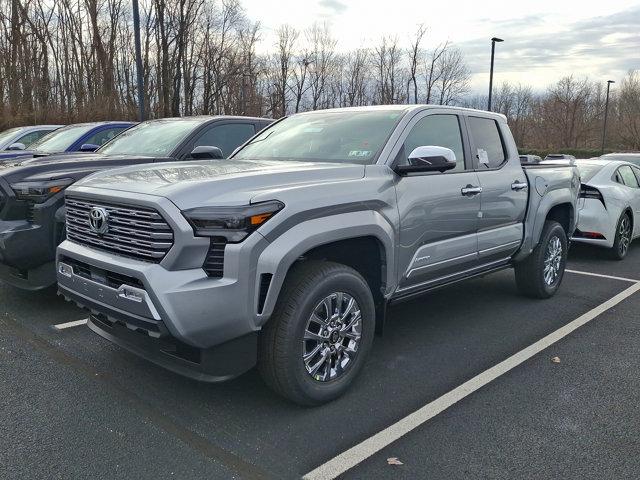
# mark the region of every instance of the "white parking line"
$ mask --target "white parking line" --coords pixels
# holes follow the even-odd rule
[[[565,272],[575,274],[590,276],[609,279],[623,281],[630,282],[634,283],[640,281],[640,280],[614,276],[607,275],[589,272],[581,271],[566,269]]]
[[[85,325],[87,324],[88,319],[80,319],[82,320],[73,321],[65,323],[54,325],[54,328],[58,330],[62,330],[78,326]]]
[[[605,302],[498,364],[471,379],[397,422],[339,455],[305,475],[303,480],[327,480],[332,479],[344,473],[434,417],[474,392],[511,370],[613,307],[640,290],[640,281],[634,284]]]

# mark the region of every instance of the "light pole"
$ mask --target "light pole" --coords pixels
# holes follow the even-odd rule
[[[601,153],[604,154],[606,137],[607,120],[608,114],[608,110],[610,94],[610,90],[611,84],[616,82],[612,80],[607,80],[607,88],[604,119],[603,131],[602,142]]]
[[[491,56],[490,75],[489,86],[488,105],[487,110],[490,111],[492,110],[492,93],[493,79],[494,65],[495,47],[495,43],[504,41],[503,39],[495,37],[491,39],[492,44],[491,45]]]
[[[139,116],[139,121],[143,122],[145,118],[144,95],[144,91],[141,50],[140,27],[140,21],[138,0],[132,0],[133,8],[134,39],[135,49],[135,55],[137,79]]]

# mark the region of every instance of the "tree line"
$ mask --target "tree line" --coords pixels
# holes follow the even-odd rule
[[[449,42],[434,44],[429,39],[427,28],[419,25],[409,39],[383,35],[373,44],[345,52],[326,24],[317,23],[301,30],[285,24],[277,29],[274,42],[265,40],[260,23],[251,20],[238,0],[140,0],[145,112],[149,118],[199,114],[227,114],[277,117],[305,110],[377,104],[428,103],[486,108],[486,97],[471,95],[471,73],[461,50]],[[49,122],[64,123],[108,119],[136,119],[137,93],[131,9],[129,0],[0,0],[0,127]],[[542,92],[535,92],[530,86],[503,84],[494,92],[494,109],[508,116],[519,146],[523,148],[595,148],[599,146],[604,116],[604,85],[569,75]],[[640,149],[640,76],[636,70],[618,83],[610,103],[610,132],[608,146],[619,149]]]

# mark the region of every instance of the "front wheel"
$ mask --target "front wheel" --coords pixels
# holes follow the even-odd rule
[[[367,283],[359,273],[347,266],[331,262],[306,261],[294,266],[286,279],[273,315],[264,327],[260,335],[258,368],[265,382],[278,393],[300,405],[318,405],[332,400],[342,395],[350,386],[361,369],[372,344],[375,330],[375,308],[372,294]]]
[[[546,220],[539,243],[527,259],[515,265],[516,280],[519,291],[526,296],[543,299],[553,296],[559,288],[565,271],[568,248],[567,234],[558,222]]]

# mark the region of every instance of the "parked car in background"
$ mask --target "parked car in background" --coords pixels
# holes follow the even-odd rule
[[[24,150],[34,143],[46,135],[62,127],[62,125],[38,125],[36,126],[26,126],[13,128],[0,132],[0,152],[4,150],[16,151],[17,150]]]
[[[20,158],[38,157],[69,152],[92,152],[136,123],[130,122],[92,122],[65,126],[47,134],[35,142],[27,149],[0,152],[0,162]]]
[[[0,280],[25,289],[39,289],[55,284],[54,260],[56,247],[65,236],[64,190],[76,181],[99,170],[121,166],[192,159],[223,158],[271,122],[267,119],[242,117],[202,116],[147,121],[127,130],[94,153],[56,155],[0,164]],[[142,238],[138,240],[141,249],[149,239]]]
[[[266,382],[280,394],[300,404],[315,405],[330,401],[345,392],[363,367],[376,329],[381,330],[387,305],[457,281],[515,266],[517,286],[524,295],[545,299],[555,294],[562,280],[567,256],[568,239],[575,227],[579,179],[575,167],[522,167],[505,116],[488,112],[448,107],[399,105],[326,110],[294,115],[277,122],[246,144],[227,161],[178,163],[129,167],[98,173],[77,183],[66,192],[67,238],[57,250],[59,292],[92,312],[89,327],[103,337],[170,370],[199,380],[220,381],[239,375],[257,364]]]
[[[575,156],[567,154],[549,154],[545,156],[544,160],[546,161],[567,160],[575,160]]]
[[[582,181],[579,204],[579,222],[573,237],[573,241],[600,246],[609,249],[612,258],[621,260],[626,257],[631,242],[640,235],[640,168],[628,162],[616,160],[598,159],[594,160],[581,160],[576,162]]]
[[[610,161],[612,160],[617,161],[624,161],[632,163],[640,168],[640,153],[609,153],[611,154],[605,154],[598,158]]]
[[[539,164],[542,160],[540,156],[534,155],[519,155],[520,160],[522,165],[535,165]]]

